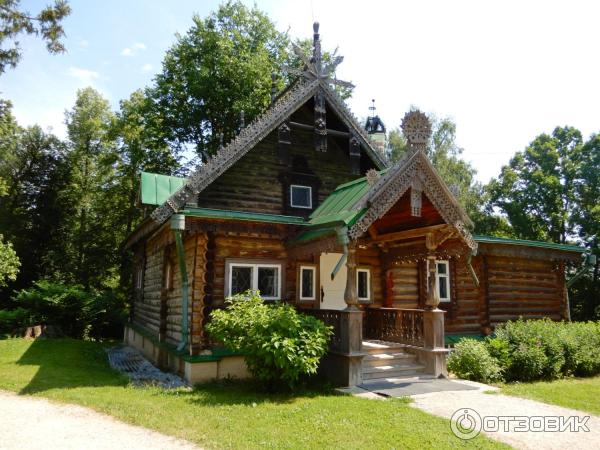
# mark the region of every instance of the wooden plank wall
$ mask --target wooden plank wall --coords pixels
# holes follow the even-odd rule
[[[198,206],[210,208],[277,214],[284,214],[283,189],[279,179],[281,171],[288,169],[280,163],[277,154],[277,133],[273,132],[201,193],[198,199]],[[290,150],[290,162],[296,154],[305,158],[309,168],[320,179],[319,204],[339,185],[357,178],[351,171],[347,140],[344,145],[344,139],[328,137],[328,151],[324,153],[314,151],[314,134],[309,131],[293,129]],[[313,205],[314,209],[319,205]]]
[[[419,300],[419,272],[417,262],[408,262],[400,264],[394,264],[391,269],[393,282],[393,304],[395,308],[405,308],[409,309],[418,308]]]
[[[382,306],[385,294],[385,274],[383,270],[381,254],[379,249],[371,247],[365,248],[364,249],[359,247],[356,254],[357,256],[357,267],[364,267],[370,269],[371,285],[371,298],[373,302],[373,306]]]
[[[482,306],[485,301],[483,294],[482,286],[477,287],[470,273],[467,268],[467,264],[465,258],[451,260],[451,304],[442,304],[441,308],[447,310],[445,317],[445,326],[446,332],[457,333],[481,333],[482,324],[485,322],[485,317],[481,314]],[[476,274],[480,282],[484,282],[482,258],[473,258],[472,264]]]

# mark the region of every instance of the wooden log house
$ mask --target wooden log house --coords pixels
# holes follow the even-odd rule
[[[472,235],[472,222],[426,156],[425,147],[432,129],[425,115],[417,111],[408,113],[401,124],[410,148],[399,162],[389,165],[381,144],[385,129],[380,121],[370,117],[368,133],[347,108],[332,86],[345,83],[329,77],[336,65],[324,66],[321,59],[318,27],[315,23],[313,57],[302,56],[306,65],[295,82],[274,100],[267,110],[187,179],[143,173],[140,202],[150,213],[124,243],[134,254],[135,299],[124,339],[160,365],[184,374],[190,382],[246,374],[243,357],[217,347],[203,331],[213,309],[223,307],[226,297],[250,289],[259,290],[266,301],[286,301],[334,326],[335,334],[322,371],[340,385],[358,384],[365,379],[424,373],[445,374],[444,335],[489,334],[496,324],[518,317],[564,319],[569,315],[564,265],[580,261],[581,247]],[[396,354],[386,366],[378,365],[373,354]],[[409,355],[396,365],[399,352]]]

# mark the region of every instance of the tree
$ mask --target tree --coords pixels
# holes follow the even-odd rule
[[[177,37],[177,42],[167,53],[164,59],[162,73],[157,75],[155,86],[149,90],[149,96],[153,98],[156,113],[160,116],[166,137],[177,146],[193,145],[200,156],[205,157],[218,149],[221,138],[226,142],[234,136],[240,124],[240,114],[242,110],[249,122],[269,105],[271,86],[271,74],[279,70],[286,58],[287,36],[277,31],[273,23],[266,14],[254,7],[250,10],[240,2],[229,1],[220,6],[216,12],[203,19],[197,16],[193,18],[194,25],[185,35]]]
[[[29,12],[20,10],[20,0],[0,0],[0,47],[0,75],[9,67],[15,68],[21,57],[21,51],[17,37],[22,34],[41,36],[46,45],[47,49],[50,53],[62,53],[66,51],[61,41],[65,34],[61,23],[63,19],[69,15],[71,11],[70,7],[65,0],[55,0],[54,6],[48,6],[35,15],[30,14]]]
[[[517,235],[522,238],[563,243],[576,235],[576,220],[575,187],[578,182],[582,142],[581,132],[571,127],[557,127],[551,135],[543,134],[539,136],[522,152],[517,153],[510,161],[509,165],[503,167],[499,178],[491,181],[489,187],[491,198],[491,204],[505,214]]]
[[[16,253],[12,247],[11,243],[3,243],[3,237],[0,233],[0,287],[6,286],[8,280],[15,281],[19,269],[20,263]]]
[[[107,100],[91,87],[77,91],[77,98],[73,109],[65,113],[69,140],[69,152],[67,158],[69,169],[68,184],[62,195],[63,209],[67,212],[66,223],[68,234],[64,256],[67,281],[79,283],[85,287],[100,286],[107,280],[116,276],[114,269],[118,256],[114,249],[118,248],[121,235],[111,228],[114,223],[115,208],[114,199],[107,195],[112,186],[117,158],[114,141],[110,133],[111,125],[115,119]]]

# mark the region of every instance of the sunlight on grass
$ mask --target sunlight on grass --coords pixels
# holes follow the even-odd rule
[[[199,386],[192,391],[183,389],[168,391],[157,388],[136,388],[128,385],[127,380],[108,367],[104,350],[100,344],[71,340],[26,341],[19,339],[0,340],[0,388],[26,394],[40,395],[54,400],[79,404],[114,416],[128,422],[192,441],[206,448],[333,448],[449,448],[464,447],[487,448],[507,448],[482,436],[467,444],[453,436],[447,420],[435,417],[410,407],[405,399],[374,401],[348,396],[338,396],[325,389],[305,390],[296,394],[266,394],[252,382],[213,383]]]
[[[514,383],[502,385],[502,393],[504,394],[523,397],[595,414],[600,416],[600,376],[588,378],[568,378],[560,380],[525,383]]]

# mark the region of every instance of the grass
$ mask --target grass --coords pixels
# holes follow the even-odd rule
[[[507,448],[503,445],[481,436],[470,442],[461,441],[451,433],[448,420],[432,416],[410,407],[407,400],[393,399],[378,401],[335,395],[327,389],[315,389],[293,394],[269,394],[262,392],[252,383],[215,383],[198,386],[192,391],[181,390],[167,391],[156,388],[136,388],[129,385],[127,380],[109,368],[102,344],[65,339],[28,341],[21,339],[0,340],[0,388],[21,394],[41,396],[57,401],[79,404],[116,417],[124,421],[188,440],[206,448],[412,448]]]
[[[501,385],[503,394],[527,398],[560,406],[600,415],[600,376],[588,378],[568,378],[560,380],[525,383],[513,383]]]

